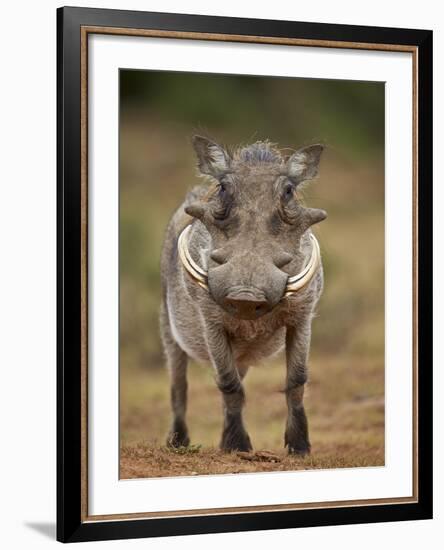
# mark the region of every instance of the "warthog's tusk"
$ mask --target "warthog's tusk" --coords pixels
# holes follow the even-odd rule
[[[320,249],[318,241],[314,235],[310,233],[310,237],[312,244],[312,250],[310,258],[303,270],[298,274],[288,278],[285,293],[285,295],[289,295],[298,291],[304,287],[310,282],[317,271],[320,264]],[[188,236],[192,225],[188,225],[181,233],[178,239],[178,250],[179,256],[184,267],[190,276],[203,288],[208,290],[208,273],[198,265],[193,259],[188,249]]]
[[[310,232],[310,238],[312,242],[312,250],[310,258],[305,268],[297,275],[288,278],[286,288],[286,295],[294,293],[304,287],[310,282],[317,271],[320,264],[320,249],[319,244],[315,236]]]
[[[200,267],[193,259],[190,254],[188,249],[187,238],[189,233],[191,229],[191,225],[187,225],[181,233],[178,239],[178,248],[179,256],[185,268],[189,274],[198,284],[204,288],[208,289],[208,285],[207,281],[208,279],[207,272]]]

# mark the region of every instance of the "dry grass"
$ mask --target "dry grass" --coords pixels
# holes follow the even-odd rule
[[[253,454],[223,453],[217,449],[221,431],[222,415],[219,395],[212,378],[211,369],[196,365],[190,367],[190,393],[188,418],[192,444],[190,448],[176,451],[165,448],[164,442],[169,422],[168,384],[167,373],[162,370],[135,370],[126,372],[121,381],[121,478],[214,474],[266,471],[377,466],[384,465],[384,372],[381,364],[359,360],[352,364],[347,361],[319,359],[312,364],[310,381],[306,395],[306,406],[311,430],[312,454],[308,458],[288,457],[283,448],[283,433],[286,415],[285,398],[281,391],[284,377],[284,365],[277,362],[250,370],[246,380],[247,404],[245,414],[246,422],[255,450]]]
[[[207,475],[264,472],[289,471],[315,469],[379,466],[384,464],[384,457],[382,451],[376,450],[372,453],[367,452],[365,457],[358,456],[349,458],[357,452],[350,444],[348,449],[339,449],[335,446],[323,445],[314,456],[303,458],[289,456],[283,451],[276,452],[262,451],[257,451],[250,453],[224,453],[217,449],[211,448],[204,448],[189,453],[185,450],[176,452],[167,448],[146,444],[138,444],[134,446],[123,446],[121,453],[121,466],[120,475],[122,479],[152,477]]]

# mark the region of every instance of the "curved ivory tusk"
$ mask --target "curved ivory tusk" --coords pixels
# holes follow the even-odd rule
[[[310,233],[310,237],[312,244],[312,250],[310,258],[304,269],[298,274],[288,278],[285,292],[285,296],[292,294],[304,287],[309,283],[315,274],[320,264],[320,249],[318,241],[314,235]],[[208,290],[208,273],[198,265],[193,259],[188,249],[188,245],[187,240],[192,225],[188,225],[181,233],[178,239],[178,250],[179,256],[184,267],[190,276],[203,288]]]
[[[308,284],[315,274],[320,264],[320,249],[319,244],[315,236],[311,232],[310,236],[312,243],[312,250],[310,258],[306,266],[302,272],[297,275],[290,277],[287,282],[285,295],[288,295],[296,292]]]
[[[191,229],[191,225],[188,225],[181,233],[178,239],[178,248],[179,256],[185,268],[192,278],[196,280],[201,287],[208,289],[207,278],[207,272],[204,270],[194,261],[189,252],[187,242],[187,236]]]

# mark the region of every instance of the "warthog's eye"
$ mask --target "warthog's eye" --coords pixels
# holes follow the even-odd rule
[[[221,182],[218,187],[218,196],[220,199],[224,199],[227,193],[226,183]]]
[[[294,224],[297,216],[298,206],[298,202],[296,199],[295,191],[296,187],[295,184],[288,180],[285,180],[280,190],[280,202],[278,207],[278,211],[281,219],[286,223],[292,225]]]
[[[290,182],[286,182],[283,188],[282,200],[283,198],[284,202],[287,202],[293,198],[294,194],[294,185]]]
[[[231,208],[232,203],[232,199],[231,186],[229,181],[223,180],[219,180],[216,190],[213,196],[212,214],[215,220],[223,220],[228,217],[229,212]]]

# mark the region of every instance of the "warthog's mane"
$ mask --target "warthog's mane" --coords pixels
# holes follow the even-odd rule
[[[255,143],[237,148],[233,153],[233,160],[247,164],[268,163],[280,163],[285,159],[276,145],[277,144],[267,141],[257,141]]]

